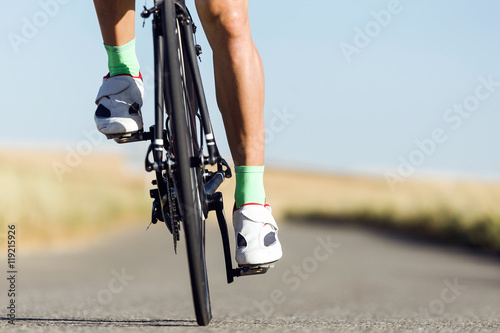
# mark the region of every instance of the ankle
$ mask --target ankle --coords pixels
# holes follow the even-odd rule
[[[108,57],[108,65],[110,76],[113,76],[123,74],[127,74],[135,77],[139,76],[139,63],[136,55],[135,46],[135,38],[129,42],[123,45],[119,46],[112,46],[104,44]]]
[[[236,207],[239,208],[247,203],[265,204],[265,192],[263,180],[264,166],[235,166],[236,183],[235,194]]]

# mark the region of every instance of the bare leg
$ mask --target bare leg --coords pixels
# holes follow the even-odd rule
[[[235,165],[252,165],[259,166],[264,164],[264,121],[263,117],[264,101],[264,74],[262,62],[251,35],[248,11],[248,0],[196,0],[196,6],[206,34],[213,51],[217,101],[222,114],[229,143]]]
[[[264,165],[264,122],[263,118],[264,96],[264,74],[261,60],[251,36],[248,14],[248,0],[196,0],[196,4],[204,29],[212,48],[214,56],[215,79],[218,103],[223,117],[230,147],[235,165]],[[126,44],[135,37],[135,0],[93,0],[96,10],[104,43],[108,45],[119,46]]]
[[[121,46],[131,41],[135,35],[135,0],[94,0],[95,7],[99,22],[104,43],[111,46]]]
[[[104,78],[96,100],[97,108],[94,117],[98,130],[107,136],[118,136],[143,129],[142,115],[139,110],[143,103],[143,83],[140,77],[139,63],[135,51],[135,0],[93,0],[100,26],[105,48],[108,58],[109,75]],[[118,87],[123,87],[123,83],[127,84],[125,89]]]

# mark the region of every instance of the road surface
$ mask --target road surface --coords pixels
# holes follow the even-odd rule
[[[458,249],[410,241],[376,231],[343,226],[319,226],[305,221],[301,223],[282,223],[280,233],[285,255],[273,270],[264,275],[238,278],[231,286],[226,284],[219,233],[215,226],[209,226],[207,233],[209,277],[214,318],[210,326],[201,330],[220,332],[266,331],[413,332],[500,332],[500,260]],[[22,256],[22,241],[19,246],[15,326],[10,325],[5,317],[8,301],[6,279],[2,279],[2,317],[0,331],[45,332],[158,332],[197,329],[192,307],[184,245],[180,243],[178,256],[173,255],[172,243],[165,227],[157,224],[145,232],[145,226],[133,230],[121,231],[100,241],[69,251],[34,253]]]

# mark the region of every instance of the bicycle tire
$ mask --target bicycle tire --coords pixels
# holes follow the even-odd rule
[[[200,167],[191,165],[192,157],[198,157],[197,142],[193,138],[196,134],[196,127],[192,120],[190,113],[185,102],[186,94],[190,94],[183,83],[179,55],[180,46],[178,37],[177,20],[175,14],[174,1],[165,1],[163,8],[163,29],[166,39],[166,62],[165,67],[168,71],[165,76],[170,84],[166,87],[165,100],[170,93],[172,119],[171,120],[171,127],[173,135],[172,142],[175,157],[174,180],[178,203],[180,209],[185,237],[193,300],[196,318],[198,325],[203,326],[208,325],[212,317],[205,254],[205,219],[202,209],[202,195]]]

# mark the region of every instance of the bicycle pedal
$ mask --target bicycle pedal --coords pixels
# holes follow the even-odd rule
[[[124,133],[126,134],[120,133],[122,134],[103,134],[105,135],[107,139],[112,139],[116,140],[122,138],[126,138],[131,136],[131,133]]]
[[[232,271],[234,271],[234,276],[242,276],[255,275],[262,274],[266,273],[269,269],[274,267],[274,263],[267,263],[269,264],[251,265],[246,265],[240,266]]]
[[[140,131],[139,132],[135,132],[122,134],[114,135],[106,135],[108,139],[113,139],[119,144],[131,142],[143,141],[145,140],[144,136],[144,132]]]

